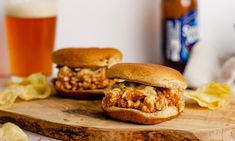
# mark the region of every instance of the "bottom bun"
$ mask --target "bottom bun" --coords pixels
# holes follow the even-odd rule
[[[176,107],[171,106],[162,111],[160,111],[153,113],[146,113],[139,110],[128,108],[110,107],[103,107],[104,110],[107,115],[114,119],[116,119],[122,121],[126,121],[141,124],[155,124],[163,122],[171,119],[178,116],[180,112],[178,110]]]
[[[104,89],[100,90],[102,89],[96,90],[79,90],[75,91],[60,89],[59,88],[55,86],[55,90],[57,91],[58,95],[62,96],[62,97],[74,99],[85,100],[99,100],[103,98],[104,96]]]

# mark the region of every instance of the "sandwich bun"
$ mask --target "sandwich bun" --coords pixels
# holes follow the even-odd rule
[[[160,111],[153,113],[146,113],[139,110],[128,108],[110,107],[103,107],[104,110],[106,114],[107,115],[114,119],[118,119],[116,120],[131,122],[140,124],[144,124],[148,125],[160,123],[171,119],[177,117],[180,113],[177,108],[172,106],[173,107],[169,107],[162,111]]]
[[[122,57],[122,53],[117,49],[113,48],[65,48],[56,51],[53,53],[52,58],[53,62],[57,64],[59,66],[78,67],[103,67],[110,66],[117,63],[121,61]]]
[[[186,82],[184,78],[181,74],[180,72],[171,68],[156,64],[152,64],[124,63],[120,63],[112,66],[107,72],[107,77],[112,78],[122,79],[127,81],[140,83],[143,84],[158,87],[174,89],[185,89],[186,87]]]

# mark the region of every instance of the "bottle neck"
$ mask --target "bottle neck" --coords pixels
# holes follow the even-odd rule
[[[197,0],[163,0],[162,3],[162,14],[164,18],[179,18],[183,16],[189,12],[195,9],[197,9]]]

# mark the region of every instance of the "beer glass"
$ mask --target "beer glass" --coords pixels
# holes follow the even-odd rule
[[[42,72],[48,76],[51,75],[52,65],[51,56],[53,49],[54,45],[56,24],[57,10],[57,0],[6,0],[5,6],[7,35],[10,61],[11,74],[15,77],[24,77],[30,75],[31,73]]]

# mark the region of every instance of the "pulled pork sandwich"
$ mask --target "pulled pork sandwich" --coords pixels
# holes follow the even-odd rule
[[[104,95],[104,90],[114,85],[117,80],[115,79],[108,79],[106,76],[106,72],[108,67],[119,62],[123,56],[119,50],[112,48],[67,48],[65,49],[61,49],[54,52],[52,58],[54,63],[56,63],[59,70],[57,76],[53,81],[54,86],[56,90],[60,95],[71,98],[80,99],[88,99],[86,100],[95,99],[101,99]]]
[[[109,90],[105,94],[105,96],[102,101],[102,106],[106,114],[112,118],[122,121],[127,121],[135,123],[144,124],[154,124],[162,122],[170,119],[176,117],[179,113],[183,111],[184,107],[184,101],[182,97],[182,94],[186,87],[186,82],[182,75],[177,71],[173,69],[163,66],[154,64],[137,64],[121,63],[112,66],[107,72],[108,78],[113,79],[122,79],[123,81],[116,84]]]

